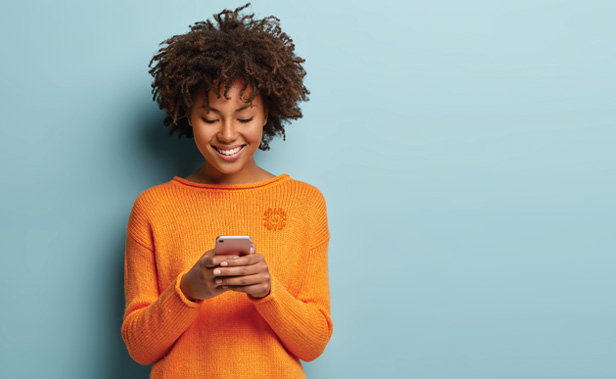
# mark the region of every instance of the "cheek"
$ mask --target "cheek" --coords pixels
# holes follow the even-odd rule
[[[255,140],[261,141],[263,134],[263,126],[258,126],[260,127],[255,128],[253,135]]]
[[[201,130],[193,130],[193,137],[197,146],[201,148],[205,148],[210,142],[210,136],[206,133],[205,133]]]

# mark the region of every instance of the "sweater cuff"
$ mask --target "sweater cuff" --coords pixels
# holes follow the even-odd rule
[[[187,298],[182,291],[180,286],[183,276],[191,269],[185,269],[187,270],[181,272],[178,276],[176,280],[174,285],[175,291],[180,298],[183,303],[188,306],[192,308],[196,308],[200,306],[203,301],[203,300],[192,301]]]
[[[254,305],[258,312],[265,316],[265,315],[276,317],[282,316],[285,312],[283,311],[292,307],[297,301],[282,284],[279,284],[274,276],[270,275],[271,285],[270,293],[266,296],[262,298],[255,298],[247,295],[250,300]],[[284,316],[288,318],[288,315]]]

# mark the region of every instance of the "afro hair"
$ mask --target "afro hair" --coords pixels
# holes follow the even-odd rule
[[[263,137],[259,149],[269,151],[269,142],[279,134],[285,139],[284,125],[292,119],[302,118],[302,113],[298,105],[299,101],[308,101],[309,92],[302,82],[306,74],[302,64],[305,60],[295,55],[293,40],[281,30],[278,18],[271,16],[256,20],[254,14],[240,15],[240,11],[250,6],[250,2],[232,11],[227,9],[213,16],[215,23],[209,20],[196,22],[186,34],[176,35],[164,41],[160,45],[165,44],[151,60],[149,73],[153,76],[152,90],[153,98],[167,114],[164,120],[165,127],[171,125],[170,136],[177,131],[179,139],[183,134],[188,138],[194,138],[187,116],[192,105],[195,91],[203,85],[206,92],[213,91],[217,96],[221,96],[221,86],[225,88],[224,95],[228,100],[227,91],[235,79],[242,79],[245,85],[240,95],[250,85],[252,90],[249,102],[257,95],[261,95],[268,114],[268,120],[263,129]]]

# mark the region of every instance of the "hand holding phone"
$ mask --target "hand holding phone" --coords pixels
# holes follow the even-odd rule
[[[220,253],[232,255],[237,259],[230,259],[220,260],[219,266],[213,268],[212,272],[215,278],[214,282],[222,289],[245,293],[253,298],[261,298],[271,294],[271,279],[268,265],[263,255],[256,252],[256,248],[255,244],[251,242],[249,236],[219,236],[216,241],[216,246],[217,252],[213,259],[224,259],[226,256]],[[232,240],[241,247],[231,247],[231,243],[227,243]]]
[[[234,261],[241,258],[251,258],[251,261],[256,259],[263,258],[260,254],[256,254],[256,247],[252,242],[250,236],[217,236],[215,249],[208,250],[182,278],[180,288],[184,294],[190,301],[205,300],[219,295],[230,290],[229,286],[223,284],[223,280],[228,280],[233,278],[222,278],[222,276],[238,276],[237,272],[224,273],[221,271],[228,268],[220,266],[227,266],[231,267]],[[238,286],[233,281],[230,283],[232,290],[254,294],[264,293],[265,290],[269,291],[269,282],[267,288],[254,288]],[[257,271],[263,269],[263,265],[258,265]],[[241,262],[238,266],[246,266],[246,262]],[[207,280],[203,280],[204,274]],[[269,275],[266,279],[269,281]]]
[[[250,236],[242,235],[226,235],[222,236],[218,236],[216,239],[215,254],[218,255],[246,255],[252,253],[252,242]]]

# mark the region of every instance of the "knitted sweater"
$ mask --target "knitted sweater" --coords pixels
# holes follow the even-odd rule
[[[321,355],[332,334],[327,256],[329,239],[325,199],[316,187],[283,175],[255,183],[230,185],[217,185],[196,183],[176,176],[170,181],[143,191],[135,201],[128,221],[125,258],[125,287],[126,305],[122,327],[122,335],[132,359],[143,365],[154,363],[149,378],[306,378],[300,360],[311,361]],[[258,253],[263,255],[270,270],[271,294],[257,300],[244,293],[229,291],[210,299],[194,302],[186,298],[180,288],[181,278],[207,250],[213,249],[217,235],[250,235]]]

